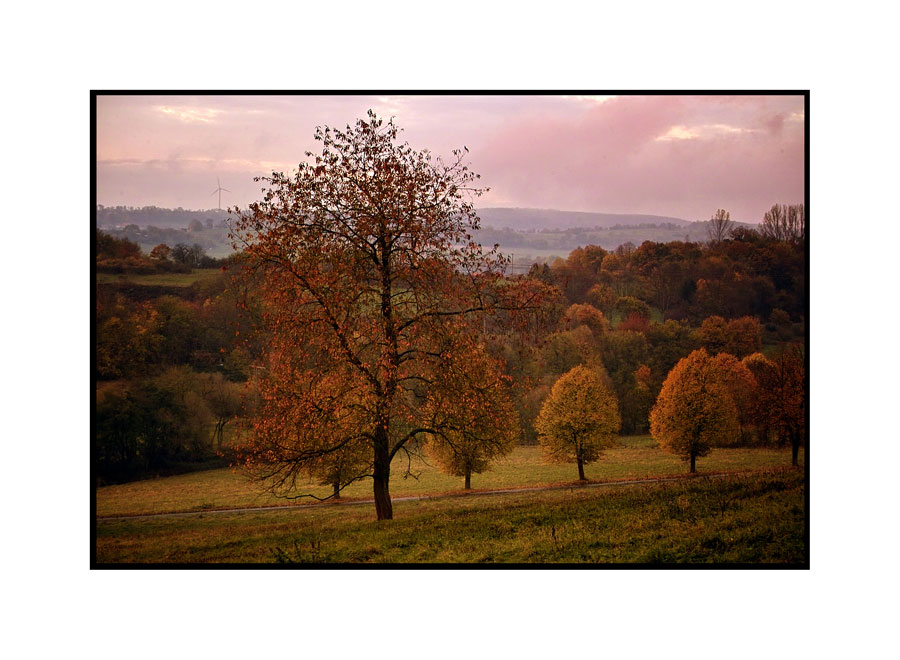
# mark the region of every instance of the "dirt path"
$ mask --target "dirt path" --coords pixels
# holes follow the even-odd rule
[[[480,490],[447,494],[391,497],[392,502],[427,500],[523,493],[527,492],[619,486],[659,483],[692,479],[775,473],[791,470],[790,466],[789,467],[756,470],[661,477],[618,481],[575,483],[556,485],[489,490]],[[200,516],[230,513],[250,513],[272,511],[290,511],[309,510],[333,506],[350,506],[374,503],[374,499],[361,499],[345,501],[325,501],[312,504],[290,505],[274,505],[259,507],[249,507],[222,509],[211,509],[181,512],[111,516],[99,516],[95,519],[100,522],[170,517]]]

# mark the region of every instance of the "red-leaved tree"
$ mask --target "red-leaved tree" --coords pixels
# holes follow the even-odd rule
[[[267,359],[257,378],[261,401],[251,444],[245,450],[246,463],[277,493],[298,497],[310,468],[335,453],[368,456],[359,469],[340,475],[340,486],[371,476],[378,520],[393,518],[389,484],[392,460],[401,452],[408,452],[416,439],[441,434],[428,403],[440,399],[447,424],[469,417],[489,416],[492,399],[447,390],[455,381],[437,377],[458,351],[482,350],[470,340],[489,326],[489,314],[515,324],[540,306],[550,287],[535,279],[503,280],[504,258],[495,251],[484,252],[471,236],[479,224],[472,202],[482,192],[459,150],[448,163],[398,142],[398,128],[371,113],[344,131],[326,127],[315,130],[323,150],[290,176],[278,173],[264,179],[270,186],[263,199],[238,214],[231,231],[234,243],[245,248],[246,276],[257,279],[268,346]],[[454,406],[466,409],[454,415]]]

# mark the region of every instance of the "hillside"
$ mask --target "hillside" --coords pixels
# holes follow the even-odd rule
[[[564,257],[575,248],[587,245],[598,245],[610,250],[627,243],[639,245],[645,241],[664,243],[674,241],[704,242],[707,238],[707,222],[693,222],[666,216],[574,212],[542,209],[493,207],[478,210],[482,228],[475,233],[476,240],[487,246],[499,244],[502,250],[515,253],[522,263],[559,256]],[[101,207],[96,210],[95,223],[109,234],[137,242],[146,253],[161,242],[173,246],[179,243],[198,244],[212,257],[224,257],[232,252],[226,221],[228,217],[225,211],[193,211],[152,207]]]
[[[609,228],[619,225],[626,226],[673,224],[679,226],[687,226],[690,222],[679,218],[653,215],[596,213],[590,212],[576,212],[547,209],[491,207],[477,210],[484,227],[492,227],[498,229],[507,228],[519,231],[579,228],[594,228],[598,227]]]
[[[228,212],[222,209],[192,210],[179,208],[173,209],[151,206],[141,207],[119,206],[114,207],[99,205],[95,211],[95,226],[109,228],[136,225],[143,228],[150,226],[161,228],[186,228],[193,221],[199,222],[205,226],[221,226],[228,217]]]

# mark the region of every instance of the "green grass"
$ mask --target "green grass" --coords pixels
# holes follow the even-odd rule
[[[96,273],[96,281],[101,284],[120,283],[128,283],[146,286],[165,286],[188,287],[195,283],[214,280],[222,275],[219,268],[205,268],[203,269],[195,269],[190,273],[164,273],[141,275],[124,274]]]
[[[98,520],[95,558],[101,563],[313,562],[374,562],[407,563],[449,562],[682,563],[704,562],[801,564],[805,561],[803,472],[790,470],[774,474],[687,479],[663,484],[580,488],[498,495],[395,502],[393,521],[376,522],[369,504],[292,508],[266,512],[226,513],[144,519]]]
[[[98,488],[96,492],[97,516],[110,516],[190,511],[290,504],[285,500],[268,495],[238,470],[226,468]],[[585,466],[585,475],[589,480],[602,481],[686,474],[688,470],[687,463],[657,448],[651,436],[622,437],[622,447],[606,451],[600,461]],[[550,465],[543,462],[538,447],[517,447],[510,455],[493,465],[489,471],[472,477],[473,490],[485,490],[569,483],[577,480],[576,465]],[[411,466],[416,478],[402,476],[406,469],[406,459],[401,455],[394,460],[390,485],[392,497],[430,495],[462,491],[464,479],[445,475],[419,458],[413,458]],[[765,469],[790,465],[790,449],[729,449],[713,449],[711,455],[697,460],[698,473]],[[372,499],[371,480],[352,484],[342,492],[344,500]],[[330,488],[310,484],[308,491],[320,497],[330,495]],[[304,498],[296,502],[311,504],[316,500]]]

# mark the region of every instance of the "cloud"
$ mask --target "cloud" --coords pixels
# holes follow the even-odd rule
[[[673,126],[665,133],[655,138],[658,141],[677,140],[700,139],[708,139],[723,135],[752,132],[758,129],[736,127],[725,124],[706,124],[697,126],[689,127],[681,125]]]
[[[163,114],[187,123],[212,123],[222,111],[214,108],[158,106],[156,109]]]
[[[733,97],[621,96],[584,111],[579,117],[563,119],[545,114],[511,122],[490,138],[477,165],[497,199],[517,201],[518,205],[551,207],[572,210],[646,213],[676,216],[691,220],[705,219],[718,208],[728,208],[735,219],[756,223],[773,203],[803,201],[803,122],[789,121],[803,102],[801,97]]]
[[[737,220],[757,221],[773,203],[803,200],[803,97],[780,96],[678,96],[424,95],[398,96],[100,96],[97,105],[98,202],[111,204],[152,203],[163,206],[205,207],[209,176],[219,175],[241,205],[259,198],[260,187],[252,177],[292,170],[308,151],[319,152],[322,145],[312,140],[315,126],[345,127],[375,108],[381,117],[395,116],[403,141],[446,157],[452,149],[468,146],[471,165],[491,190],[478,200],[480,206],[498,205],[552,207],[567,210],[648,213],[704,220],[718,208],[727,208]]]

